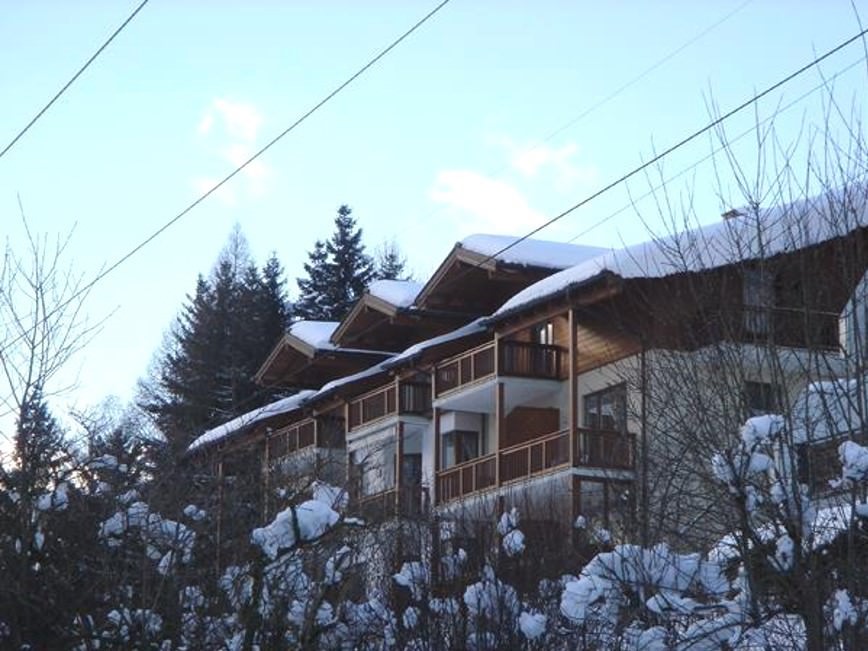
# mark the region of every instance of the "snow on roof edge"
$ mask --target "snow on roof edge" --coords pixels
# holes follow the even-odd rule
[[[428,349],[437,345],[458,339],[485,331],[487,327],[486,320],[490,317],[481,317],[468,324],[439,336],[414,344],[399,354],[389,359],[385,360],[381,364],[387,369],[392,368],[403,362],[412,358]]]
[[[340,322],[311,320],[303,320],[292,323],[287,331],[288,334],[300,340],[318,350],[330,350],[334,348],[334,344],[330,340],[331,336],[339,325]]]
[[[294,395],[281,399],[245,413],[229,421],[208,430],[195,439],[187,448],[188,453],[223,440],[241,430],[267,418],[291,412],[298,409],[317,392],[310,390],[302,390]]]
[[[370,295],[380,299],[398,308],[406,308],[412,305],[424,286],[421,283],[409,280],[392,280],[385,279],[373,281],[369,284],[367,291]]]
[[[758,215],[741,215],[652,239],[605,253],[553,274],[522,290],[506,301],[490,318],[491,322],[589,281],[607,271],[624,279],[664,277],[680,273],[710,269],[798,250],[844,236],[868,225],[868,186],[856,184],[851,188],[833,191],[761,210]]]

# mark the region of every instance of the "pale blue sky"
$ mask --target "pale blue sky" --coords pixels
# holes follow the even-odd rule
[[[200,271],[207,272],[235,222],[239,222],[260,262],[274,249],[286,267],[291,289],[314,239],[328,236],[338,204],[351,204],[371,246],[394,236],[423,280],[456,240],[476,231],[522,234],[708,121],[709,96],[726,110],[860,30],[849,1],[724,0],[711,2],[454,1],[367,74],[272,149],[250,171],[238,177],[97,286],[87,306],[94,318],[114,313],[73,366],[79,384],[68,400],[82,407],[112,392],[127,399]],[[76,268],[89,275],[118,258],[188,204],[208,184],[281,131],[436,4],[425,1],[314,2],[153,0],[66,94],[0,162],[0,216],[13,243],[20,235],[16,195],[20,194],[33,229],[53,233],[76,227],[72,252]],[[138,3],[134,1],[4,1],[0,16],[0,97],[0,147],[4,146]],[[629,201],[624,187],[567,217],[540,237],[566,241]],[[632,210],[581,237],[583,243],[611,246],[648,237]],[[534,150],[536,144],[729,14],[727,19],[619,95]],[[706,163],[691,175],[702,221],[717,219],[722,208]],[[804,115],[809,123],[820,121],[821,94],[815,94],[779,118],[782,138],[794,135]],[[820,83],[816,73],[809,73],[758,105],[761,118]],[[865,85],[865,65],[853,68],[836,81],[837,94],[848,104]],[[665,163],[673,173],[707,155],[710,145],[704,137]],[[822,69],[831,76],[864,54],[858,44],[831,58]],[[754,120],[751,112],[731,124],[737,134]],[[630,186],[639,195],[647,186],[639,179]],[[749,161],[750,138],[742,145]]]

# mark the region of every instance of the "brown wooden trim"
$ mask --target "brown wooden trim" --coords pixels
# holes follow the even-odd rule
[[[569,335],[568,358],[568,379],[569,401],[568,426],[570,433],[570,439],[574,440],[578,424],[578,393],[577,352],[577,322],[574,308],[570,308],[568,312],[568,327]],[[571,468],[575,463],[575,453],[574,446],[570,445],[570,462]]]
[[[496,417],[494,447],[495,451],[499,451],[501,434],[504,430],[505,414],[505,391],[503,382],[497,382],[495,406],[495,419]],[[500,486],[500,479],[501,475],[500,468],[500,455],[498,454],[496,458],[495,471],[495,485]]]

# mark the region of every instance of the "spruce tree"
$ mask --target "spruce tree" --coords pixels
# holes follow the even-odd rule
[[[409,278],[405,273],[406,259],[402,254],[395,240],[383,243],[375,252],[375,268],[374,277],[379,280],[408,280]]]
[[[363,293],[372,279],[374,272],[372,259],[366,253],[362,238],[362,229],[357,226],[351,210],[348,205],[341,205],[335,220],[335,231],[325,248],[329,256],[328,268],[330,281],[327,293],[327,298],[332,320],[340,320],[348,313],[354,303]]]
[[[308,320],[327,320],[331,319],[332,311],[327,303],[329,288],[331,282],[326,245],[323,241],[317,240],[312,251],[308,255],[308,262],[304,263],[306,278],[298,278],[299,298],[294,304],[293,314],[296,318]]]
[[[152,414],[169,443],[170,458],[178,458],[195,437],[206,429],[260,406],[274,398],[275,392],[255,385],[252,377],[286,327],[288,310],[280,265],[274,258],[267,263],[261,275],[251,259],[243,235],[236,229],[219,257],[210,278],[198,278],[195,295],[190,296],[159,354],[150,378],[141,384],[139,405]]]
[[[20,405],[16,426],[14,456],[17,476],[18,492],[32,494],[43,491],[47,488],[54,474],[64,459],[64,439],[62,431],[49,411],[40,385],[34,385]]]

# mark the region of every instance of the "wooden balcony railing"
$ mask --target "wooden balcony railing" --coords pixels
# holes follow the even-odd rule
[[[567,378],[567,357],[566,350],[559,346],[501,339],[499,343],[499,366],[498,371],[500,375],[560,380]]]
[[[268,437],[268,458],[271,463],[276,462],[300,450],[315,446],[316,442],[316,425],[314,419],[309,418],[295,424],[277,430]]]
[[[449,501],[495,486],[497,482],[497,464],[499,463],[500,485],[537,476],[556,470],[570,467],[570,445],[573,445],[573,466],[578,467],[629,470],[634,469],[634,436],[630,433],[587,429],[583,428],[577,430],[571,442],[570,430],[566,429],[500,450],[497,454],[492,454],[460,464],[438,472],[436,482],[438,503]]]
[[[454,499],[495,486],[496,482],[496,455],[492,454],[458,464],[437,473],[436,484],[438,502],[448,501]]]
[[[633,469],[635,464],[634,454],[635,444],[635,437],[632,433],[615,431],[580,428],[574,441],[575,449],[575,466],[609,469]]]
[[[570,441],[569,430],[565,429],[529,442],[512,446],[499,452],[500,460],[500,478],[503,483],[525,478],[570,464]]]
[[[437,365],[435,372],[436,397],[440,397],[464,386],[493,376],[495,372],[495,354],[498,355],[498,373],[503,376],[561,380],[565,378],[568,369],[566,351],[558,346],[507,340],[500,340],[497,344],[491,342],[446,360]]]
[[[463,386],[493,375],[495,370],[495,345],[493,341],[442,362],[435,368],[435,378],[436,396],[438,397]]]
[[[399,413],[420,414],[426,414],[431,408],[431,391],[429,383],[417,382],[399,382],[397,390],[394,382],[368,393],[350,402],[349,407],[349,425],[351,430],[381,418]]]
[[[372,495],[358,496],[354,499],[353,511],[362,517],[369,520],[380,520],[386,518],[398,516],[407,517],[417,517],[427,514],[430,508],[430,500],[427,487],[419,485],[410,485],[386,490]]]

